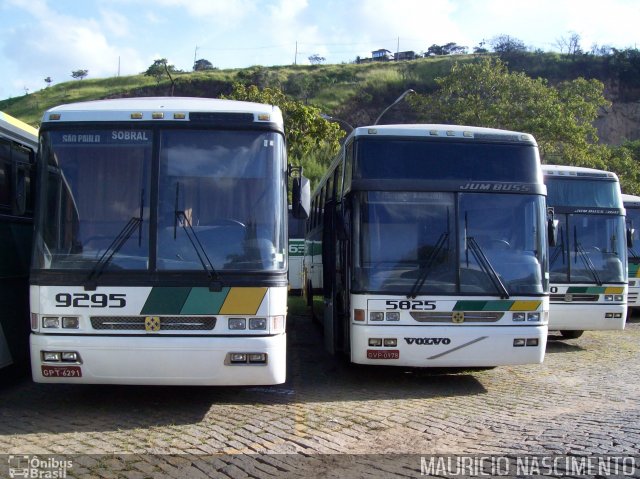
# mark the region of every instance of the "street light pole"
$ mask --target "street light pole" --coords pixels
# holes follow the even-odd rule
[[[354,127],[350,124],[344,120],[322,113],[321,112],[320,117],[328,121],[334,121],[341,124],[346,125],[350,130],[346,133],[349,133],[354,130]]]
[[[373,124],[373,125],[377,125],[380,120],[385,113],[392,107],[404,99],[407,95],[411,93],[415,93],[416,92],[412,89],[408,89],[399,96],[395,101],[382,111],[382,112],[377,118]]]

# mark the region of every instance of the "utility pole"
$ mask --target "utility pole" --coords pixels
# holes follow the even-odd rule
[[[397,46],[396,61],[399,61],[400,57],[399,59],[399,37],[398,35],[397,42]]]
[[[298,43],[296,40],[295,45],[295,52],[294,61],[294,65],[297,65],[297,51]]]
[[[197,45],[195,46],[194,55],[193,65],[192,69],[195,68],[196,58],[197,60],[197,53],[198,47]]]

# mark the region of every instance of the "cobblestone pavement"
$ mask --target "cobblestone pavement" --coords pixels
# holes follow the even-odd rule
[[[637,455],[640,450],[640,320],[632,318],[623,332],[587,332],[577,340],[548,342],[546,359],[543,365],[501,367],[483,371],[452,372],[358,367],[324,355],[319,329],[305,316],[290,316],[288,382],[276,387],[150,387],[57,385],[35,384],[27,379],[0,389],[0,454],[72,455],[74,463],[67,476],[138,477],[341,477],[346,463],[360,465],[360,476],[420,476],[420,455],[447,454],[526,454],[588,456],[607,455]],[[397,454],[418,455],[383,463],[379,458]]]

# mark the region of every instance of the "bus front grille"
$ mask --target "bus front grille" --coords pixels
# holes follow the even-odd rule
[[[596,302],[600,299],[598,294],[584,294],[580,293],[576,294],[572,293],[570,294],[550,294],[550,302],[562,303],[569,302]]]
[[[159,331],[212,330],[216,327],[216,317],[204,316],[159,316]],[[131,330],[148,331],[146,317],[142,316],[94,316],[90,318],[93,329],[98,330]]]
[[[425,323],[436,322],[459,322],[453,320],[454,313],[460,313],[458,312],[420,312],[412,311],[410,314],[414,320]],[[465,311],[462,322],[466,323],[471,322],[497,322],[504,316],[504,312],[492,312],[470,311]]]

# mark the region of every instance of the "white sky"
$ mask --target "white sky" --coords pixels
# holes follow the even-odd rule
[[[593,44],[634,49],[640,41],[640,0],[396,0],[23,0],[0,0],[0,99],[19,96],[45,88],[44,78],[51,77],[54,84],[72,80],[71,71],[88,68],[90,79],[124,75],[144,72],[156,58],[166,58],[179,69],[190,71],[195,58],[204,58],[220,69],[265,65],[308,64],[308,57],[315,53],[326,58],[326,63],[351,62],[358,56],[368,56],[375,49],[426,51],[432,44],[456,43],[472,49],[482,41],[504,34],[517,38],[527,45],[547,51],[558,50],[557,41],[573,32],[580,34],[582,48],[589,51]]]

